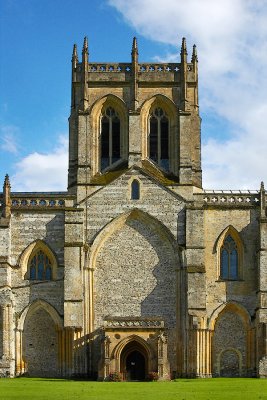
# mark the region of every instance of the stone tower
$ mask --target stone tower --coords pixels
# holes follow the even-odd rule
[[[180,185],[201,187],[202,183],[200,145],[200,120],[198,110],[198,63],[195,45],[193,49],[191,63],[187,59],[187,51],[185,38],[182,42],[180,62],[163,64],[138,62],[138,50],[136,37],[133,41],[131,63],[89,63],[87,38],[85,38],[82,53],[82,61],[79,63],[76,45],[74,46],[72,60],[72,99],[70,121],[69,191],[77,194],[78,199],[83,197],[85,189],[89,185],[110,180],[110,176],[134,165],[152,170]],[[113,116],[106,113],[115,112]]]

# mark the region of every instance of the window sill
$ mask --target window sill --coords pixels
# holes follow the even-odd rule
[[[217,282],[244,282],[244,279],[236,278],[238,279],[230,279],[224,278],[220,278],[215,281]]]

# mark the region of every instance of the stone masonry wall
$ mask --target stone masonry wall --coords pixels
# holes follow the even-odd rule
[[[203,234],[205,239],[205,260],[207,287],[207,306],[208,314],[210,314],[219,306],[223,303],[233,301],[239,303],[247,309],[252,316],[255,312],[257,297],[256,299],[257,281],[257,252],[259,244],[257,232],[258,232],[257,210],[253,209],[228,209],[224,210],[220,209],[211,209],[205,211],[205,225]],[[239,234],[243,245],[243,250],[241,264],[241,275],[239,280],[235,281],[223,281],[219,279],[219,264],[220,258],[216,246],[219,238],[222,233],[229,225],[233,226]]]
[[[239,316],[232,312],[225,312],[216,322],[213,340],[213,376],[239,376],[239,374],[243,375],[246,368],[246,344],[247,339],[244,324]]]
[[[48,301],[61,314],[63,314],[63,271],[64,231],[64,216],[63,212],[45,212],[41,213],[31,212],[14,212],[12,216],[11,225],[11,247],[10,256],[11,265],[16,266],[12,270],[12,283],[15,302],[15,312],[19,313],[30,303],[35,300],[40,299]],[[18,268],[21,254],[34,240],[43,240],[49,246],[56,256],[58,263],[57,275],[56,280],[48,282],[41,282],[37,284],[26,279],[25,278],[20,268]]]
[[[45,310],[39,309],[25,321],[25,325],[23,335],[23,358],[26,365],[26,371],[29,376],[48,377],[53,377],[58,376],[58,347],[57,334],[54,323],[49,315]]]
[[[93,242],[98,233],[106,224],[110,222],[116,217],[136,208],[147,213],[158,220],[161,223],[167,227],[176,240],[184,242],[184,224],[178,224],[178,218],[184,207],[184,201],[176,194],[158,184],[150,178],[136,170],[130,170],[114,181],[107,186],[102,188],[89,197],[87,201],[88,213],[88,223],[86,236],[89,242]],[[140,183],[140,200],[131,200],[131,194],[130,190],[132,179],[138,179]]]
[[[102,244],[96,260],[94,281],[95,305],[95,329],[101,326],[103,320],[108,314],[126,316],[163,316],[170,331],[168,341],[170,351],[169,356],[173,369],[176,370],[175,363],[176,342],[174,333],[178,282],[176,281],[175,270],[178,266],[178,246],[175,254],[174,247],[170,244],[170,240],[178,239],[184,242],[184,226],[178,222],[178,215],[182,212],[184,205],[181,199],[176,195],[156,184],[153,180],[136,170],[131,170],[107,186],[94,193],[87,201],[88,213],[88,229],[86,233],[89,241],[93,241],[105,226],[112,221],[117,222],[115,218],[136,209],[148,216],[145,222],[130,215],[123,226],[118,229]],[[131,200],[130,186],[133,178],[140,180],[140,200]]]

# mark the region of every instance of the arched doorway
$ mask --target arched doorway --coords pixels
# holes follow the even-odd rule
[[[218,315],[215,322],[212,340],[212,366],[213,364],[212,372],[213,376],[236,377],[247,375],[248,345],[248,319],[246,318],[246,314],[242,308],[238,305],[229,303]]]
[[[58,340],[55,323],[49,314],[44,308],[41,307],[36,309],[33,313],[28,314],[25,321],[23,333],[22,348],[22,354],[26,367],[26,371],[29,376],[42,377],[56,377],[59,375],[58,370]]]
[[[241,363],[242,357],[241,353],[239,353],[234,349],[228,349],[224,351],[223,351],[219,358],[220,362],[220,376],[225,377],[239,377],[241,374]]]
[[[134,381],[141,381],[145,380],[148,374],[148,357],[146,349],[142,345],[136,341],[132,341],[127,344],[124,348],[121,353],[120,362],[121,368],[121,372],[123,375],[125,380]]]

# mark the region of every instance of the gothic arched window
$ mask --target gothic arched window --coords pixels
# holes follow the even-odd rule
[[[237,244],[236,243],[230,234],[226,236],[226,237],[221,248],[220,257],[220,278],[222,279],[226,279],[233,280],[238,279],[238,266],[239,260]]]
[[[131,199],[134,200],[139,200],[140,198],[140,185],[138,181],[139,180],[134,179],[131,184]]]
[[[121,145],[120,119],[118,113],[111,107],[107,107],[101,117],[101,171],[105,170],[106,168],[110,166],[121,158],[121,151],[120,149]]]
[[[52,278],[52,266],[51,262],[49,258],[42,250],[38,250],[33,256],[30,260],[29,264],[30,280],[51,280]]]
[[[149,157],[158,164],[158,165],[167,170],[169,169],[169,119],[167,115],[163,109],[157,106],[152,112],[149,117]]]

